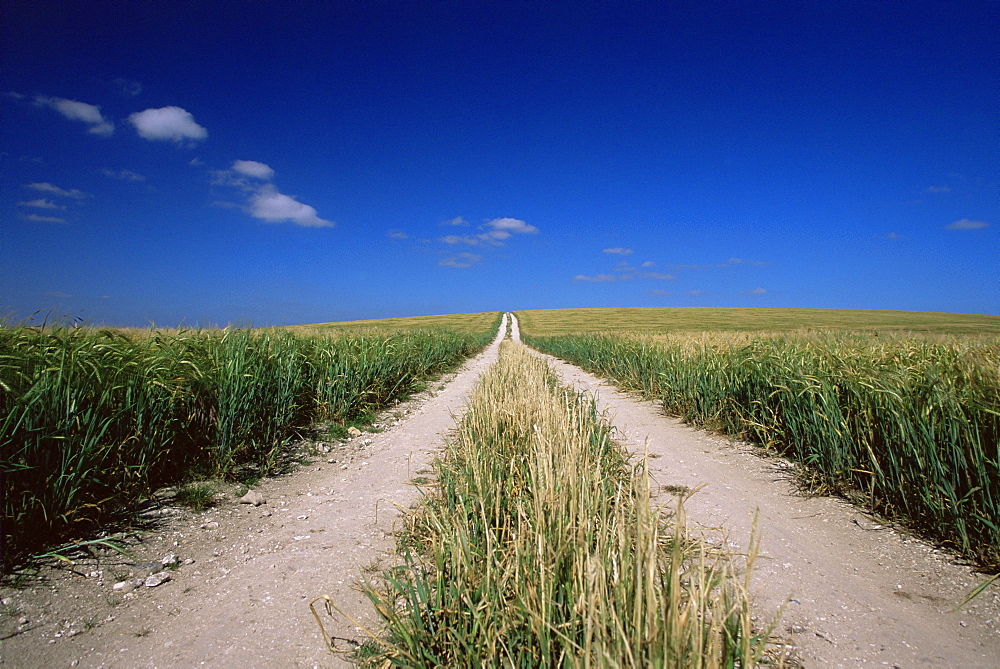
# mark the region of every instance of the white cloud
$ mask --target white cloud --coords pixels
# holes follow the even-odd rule
[[[754,260],[750,260],[738,258],[730,258],[725,262],[730,265],[737,264],[744,264],[758,266],[763,266],[768,264],[767,262]]]
[[[22,217],[28,220],[36,222],[61,223],[66,223],[65,219],[60,217],[46,216],[42,216],[34,214],[30,214]]]
[[[947,193],[952,190],[950,186],[945,185],[943,186],[931,186],[926,189],[926,192],[931,193]]]
[[[58,204],[48,199],[38,199],[34,200],[20,202],[16,203],[21,206],[31,207],[45,209],[52,209],[61,210],[66,209],[66,206]]]
[[[482,260],[482,256],[475,254],[466,252],[441,260],[438,264],[441,266],[457,268],[467,268],[472,266]]]
[[[965,218],[953,222],[945,227],[950,230],[974,230],[989,227],[989,223],[982,221],[971,220],[967,218]]]
[[[673,296],[675,293],[661,289],[652,289],[646,292],[651,295],[664,296]]]
[[[231,168],[232,170],[240,174],[261,180],[268,181],[272,179],[274,175],[274,170],[269,166],[261,162],[249,160],[235,160]]]
[[[69,99],[43,96],[36,96],[35,101],[36,105],[49,107],[55,110],[68,119],[85,123],[90,125],[88,132],[103,136],[111,136],[114,131],[114,125],[103,117],[98,106]]]
[[[741,292],[742,295],[754,296],[766,294],[766,289],[758,287],[750,290]]]
[[[540,230],[536,227],[529,224],[522,220],[507,217],[490,220],[485,226],[488,230],[486,234],[494,239],[507,239],[513,234],[537,234]]]
[[[618,280],[618,276],[607,274],[599,274],[594,276],[576,275],[572,280],[579,282],[612,282]]]
[[[647,268],[655,266],[656,263],[652,261],[646,261],[641,264],[642,269],[643,268]]]
[[[189,140],[193,142],[203,140],[208,136],[207,130],[196,122],[191,114],[182,108],[175,106],[168,106],[160,108],[153,108],[131,114],[128,118],[129,122],[134,126],[138,134],[145,139],[153,141],[171,141],[179,143]]]
[[[677,277],[671,274],[654,272],[645,272],[642,276],[647,279],[670,280],[674,279]]]
[[[306,227],[333,227],[334,223],[319,217],[315,208],[299,202],[293,197],[280,193],[272,185],[268,184],[261,187],[259,191],[250,198],[250,214],[256,218],[269,222],[289,222]]]
[[[469,224],[463,217],[459,216],[452,219],[442,222],[441,225],[446,226],[468,226]]]
[[[890,240],[894,240],[902,238],[902,236],[895,232],[891,232],[884,236],[884,239]]]
[[[102,169],[101,173],[108,177],[125,181],[131,181],[138,182],[145,181],[145,177],[142,175],[130,170],[118,170],[118,171],[107,169]]]
[[[75,199],[82,199],[87,197],[87,194],[77,189],[66,190],[47,182],[26,184],[25,187],[43,192],[52,193],[53,195]]]
[[[410,238],[410,235],[402,231],[391,231],[387,234],[390,238],[395,239],[405,240]]]
[[[616,255],[629,255],[633,253],[633,250],[629,248],[616,247],[612,248],[607,248],[603,250],[603,253],[611,254]]]

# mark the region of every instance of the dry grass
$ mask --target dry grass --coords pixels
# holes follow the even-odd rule
[[[725,556],[714,554],[685,535],[682,506],[671,516],[652,509],[645,462],[632,466],[625,451],[609,440],[610,427],[600,417],[592,400],[557,385],[550,368],[518,344],[504,343],[500,361],[483,376],[455,438],[437,466],[439,481],[436,491],[410,518],[406,565],[385,573],[384,588],[369,587],[369,594],[389,628],[383,649],[367,660],[375,664],[415,667],[754,667],[766,648],[767,633],[757,634],[752,627],[745,579]]]

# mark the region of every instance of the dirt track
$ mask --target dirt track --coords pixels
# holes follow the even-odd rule
[[[380,420],[388,429],[356,438],[295,473],[259,485],[267,503],[258,507],[237,504],[231,496],[203,515],[180,512],[162,518],[154,534],[136,549],[140,562],[159,559],[168,552],[193,562],[173,570],[167,583],[125,594],[111,588],[127,569],[119,562],[77,566],[85,577],[62,571],[50,573],[51,582],[21,590],[3,589],[4,615],[0,616],[0,665],[7,667],[173,667],[177,666],[330,667],[345,663],[324,648],[307,604],[313,597],[328,593],[341,608],[364,624],[375,623],[371,606],[353,585],[366,568],[373,569],[392,554],[396,505],[410,506],[421,493],[409,481],[422,475],[451,428],[479,374],[496,359],[498,341],[433,390],[404,404]],[[648,446],[653,477],[658,486],[704,487],[687,503],[689,521],[716,541],[723,541],[715,528],[725,527],[732,547],[745,548],[754,511],[759,508],[762,548],[755,582],[762,615],[768,615],[789,600],[777,632],[795,644],[806,666],[879,666],[1000,667],[1000,598],[995,587],[961,613],[947,613],[980,578],[930,547],[906,537],[836,500],[797,496],[784,461],[757,458],[748,446],[684,426],[661,415],[652,403],[625,395],[576,368],[554,360],[553,365],[566,382],[595,393],[631,449],[640,453]],[[342,648],[364,635],[344,619],[327,626]],[[670,493],[662,494],[662,504],[671,504]]]

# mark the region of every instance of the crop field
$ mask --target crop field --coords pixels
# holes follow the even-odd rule
[[[494,337],[496,318],[482,318],[479,331],[469,326],[465,332],[442,330],[333,336],[302,335],[276,330],[149,331],[136,334],[110,330],[14,327],[0,329],[0,467],[3,522],[3,565],[64,540],[75,539],[144,499],[155,487],[179,482],[195,474],[234,477],[257,476],[266,471],[298,431],[316,421],[348,422],[383,407],[482,348]]]
[[[484,374],[455,436],[437,464],[437,486],[408,520],[403,537],[408,563],[386,573],[385,582],[367,591],[387,625],[387,640],[367,644],[371,666],[482,666],[533,667],[544,666],[703,667],[754,666],[766,650],[769,630],[754,629],[745,579],[729,560],[686,536],[682,508],[669,517],[650,507],[649,480],[642,461],[633,466],[624,450],[609,439],[610,430],[589,398],[559,386],[547,364],[518,343],[504,342],[498,363]]]
[[[953,547],[987,567],[1000,568],[1000,337],[981,331],[967,335],[957,334],[978,318],[985,324],[997,317],[972,317],[950,330],[943,321],[919,335],[915,316],[904,332],[864,333],[871,324],[847,323],[843,329],[803,330],[804,322],[788,333],[727,331],[642,335],[621,333],[545,336],[575,320],[598,323],[592,315],[563,313],[559,324],[538,317],[540,312],[527,312],[521,321],[522,337],[532,346],[582,366],[661,402],[665,411],[688,421],[756,442],[805,464],[813,487],[842,494]]]
[[[542,336],[598,332],[628,331],[634,333],[702,332],[717,331],[774,332],[829,330],[880,333],[919,333],[949,335],[1000,335],[1000,316],[925,312],[824,309],[711,308],[666,307],[662,308],[617,308],[516,311],[522,329],[535,336]]]
[[[424,316],[337,322],[290,326],[283,328],[296,333],[305,332],[316,334],[368,334],[398,332],[405,332],[414,330],[443,329],[456,332],[471,333],[478,333],[492,329],[494,333],[502,315],[499,311],[478,313]]]

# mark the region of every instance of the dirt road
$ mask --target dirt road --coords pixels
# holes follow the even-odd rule
[[[201,515],[167,507],[149,538],[136,548],[139,563],[174,553],[181,562],[162,586],[130,588],[134,573],[120,561],[76,565],[80,576],[67,571],[49,572],[50,582],[1,591],[0,664],[4,667],[336,667],[347,663],[324,648],[307,604],[313,597],[328,593],[340,607],[366,625],[376,621],[369,603],[353,586],[359,576],[393,554],[397,505],[410,506],[421,493],[410,481],[427,473],[430,461],[451,429],[480,373],[496,359],[499,337],[489,348],[449,378],[379,419],[386,431],[363,435],[320,455],[308,467],[258,486],[267,502],[260,506],[237,504],[232,495]],[[595,394],[632,451],[649,450],[653,477],[658,486],[704,487],[687,503],[689,521],[716,541],[728,541],[736,550],[745,547],[756,508],[763,540],[755,579],[761,615],[770,615],[788,601],[778,632],[796,645],[806,666],[1000,667],[1000,598],[995,587],[961,613],[947,613],[977,581],[977,576],[921,542],[906,538],[838,500],[797,496],[784,461],[757,458],[749,446],[689,428],[661,415],[654,404],[622,393],[577,368],[555,360],[552,364],[565,381]],[[341,648],[365,636],[343,618],[327,626]],[[722,539],[715,528],[726,528],[729,537]],[[670,505],[670,492],[658,499]],[[512,336],[520,338],[515,318]]]

